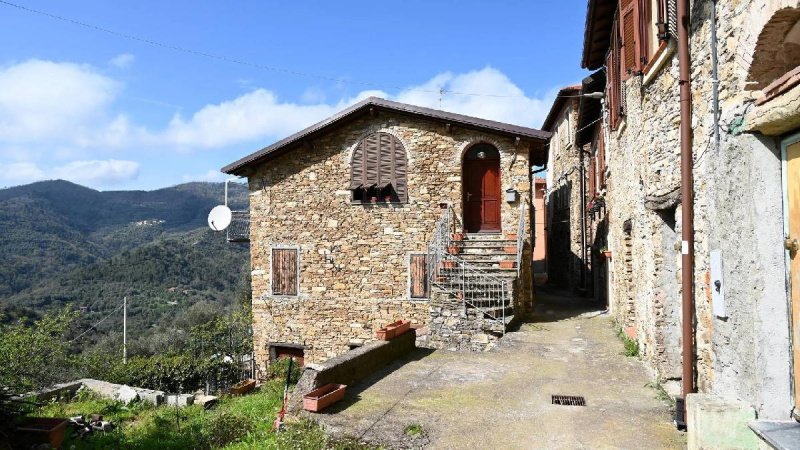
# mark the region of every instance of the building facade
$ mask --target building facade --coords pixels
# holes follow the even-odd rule
[[[223,172],[248,177],[250,192],[250,232],[255,354],[262,365],[280,355],[302,355],[306,362],[320,362],[374,339],[376,330],[398,319],[411,320],[423,344],[432,347],[483,349],[504,332],[511,316],[521,313],[532,302],[531,263],[531,165],[545,163],[544,145],[549,133],[373,98],[369,98],[311,127],[223,168]],[[464,280],[472,280],[480,263],[485,284],[498,283],[509,292],[478,292]],[[501,296],[513,292],[513,300]]]
[[[688,2],[692,140],[694,255],[693,285],[694,323],[691,330],[695,345],[692,363],[697,392],[731,407],[752,411],[751,418],[785,420],[798,416],[800,397],[800,306],[795,226],[800,205],[794,190],[798,174],[795,154],[800,134],[800,3],[796,0],[695,1]],[[680,74],[676,48],[677,2],[672,0],[589,0],[581,66],[605,72],[605,99],[593,100],[602,111],[602,127],[592,134],[590,144],[604,153],[595,163],[596,196],[603,201],[604,215],[593,234],[607,252],[608,304],[617,324],[639,343],[641,356],[654,375],[671,393],[677,393],[682,381],[681,291],[681,258],[688,245],[682,241],[681,219],[687,199],[681,199]],[[730,423],[731,430],[747,429],[747,423]]]

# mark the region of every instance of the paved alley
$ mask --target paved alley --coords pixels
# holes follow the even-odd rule
[[[568,306],[575,300],[539,294],[536,316],[517,331],[507,333],[501,344],[488,352],[470,353],[418,349],[414,354],[348,390],[347,398],[327,413],[315,416],[335,434],[354,436],[366,441],[402,448],[466,449],[474,448],[512,449],[605,448],[640,449],[685,448],[685,435],[675,430],[669,403],[658,399],[643,366],[637,359],[623,355],[623,347],[609,317],[601,312]],[[586,406],[560,406],[551,404],[551,395],[585,396]],[[409,436],[417,425],[423,433]]]

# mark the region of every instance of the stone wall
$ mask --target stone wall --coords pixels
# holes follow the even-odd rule
[[[295,150],[262,165],[249,178],[251,218],[251,253],[255,350],[259,361],[267,361],[268,345],[283,343],[305,346],[305,356],[309,362],[319,362],[347,351],[351,342],[366,342],[374,339],[374,331],[395,319],[405,318],[420,326],[428,324],[429,302],[409,299],[409,253],[425,251],[435,223],[441,214],[439,203],[448,202],[460,219],[462,210],[461,162],[463,153],[474,143],[487,142],[497,147],[500,153],[501,192],[512,187],[520,192],[519,198],[527,201],[530,191],[529,142],[454,127],[448,132],[444,125],[382,111],[377,117],[360,118],[315,140],[312,146]],[[391,133],[403,143],[408,155],[408,204],[352,205],[348,185],[350,173],[349,162],[353,148],[364,136],[377,131]],[[296,246],[300,251],[299,295],[295,297],[276,297],[271,294],[271,248],[276,245]],[[502,232],[516,232],[519,216],[519,201],[501,204]],[[528,256],[522,269],[530,273],[530,245],[527,241]],[[531,297],[530,283],[525,284],[521,295]],[[526,230],[530,230],[529,216],[526,214]]]
[[[552,126],[554,133],[550,143],[551,148],[548,169],[552,174],[548,173],[549,181],[547,199],[548,243],[548,280],[555,285],[572,290],[581,288],[581,272],[585,263],[583,259],[581,226],[582,220],[580,150],[575,143],[575,125],[577,121],[577,112],[578,102],[577,98],[572,98],[564,104]]]
[[[784,256],[781,242],[783,225],[780,156],[775,138],[740,133],[755,93],[749,90],[748,73],[758,37],[765,24],[780,8],[799,6],[796,0],[717,1],[721,139],[718,151],[713,144],[713,126],[710,23],[713,2],[691,2],[691,35],[695,212],[695,285],[697,365],[697,386],[701,392],[742,400],[754,406],[760,418],[786,418],[790,407],[789,331]],[[678,59],[674,53],[657,73],[635,76],[624,83],[625,117],[621,126],[608,134],[609,171],[607,200],[609,217],[609,245],[613,251],[611,308],[620,327],[632,326],[644,360],[658,378],[676,392],[680,375],[680,266],[681,206],[677,193],[680,187],[680,167]],[[710,251],[721,250],[727,317],[715,317],[711,304]]]

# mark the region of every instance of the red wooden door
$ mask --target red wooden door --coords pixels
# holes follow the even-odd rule
[[[464,227],[466,231],[470,233],[500,231],[500,213],[501,201],[499,167],[500,162],[499,153],[494,147],[487,144],[478,144],[468,151],[464,158],[463,175]]]

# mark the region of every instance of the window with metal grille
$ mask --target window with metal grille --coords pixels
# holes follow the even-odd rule
[[[298,287],[299,277],[299,249],[295,248],[272,248],[272,294],[284,296],[297,296],[299,291]]]
[[[378,132],[365,137],[355,148],[351,163],[351,176],[349,188],[352,192],[352,201],[360,203],[386,203],[407,202],[407,161],[406,152],[401,142],[394,136],[388,133]]]
[[[430,296],[427,267],[427,255],[420,253],[409,255],[409,296],[412,298],[427,298]]]

